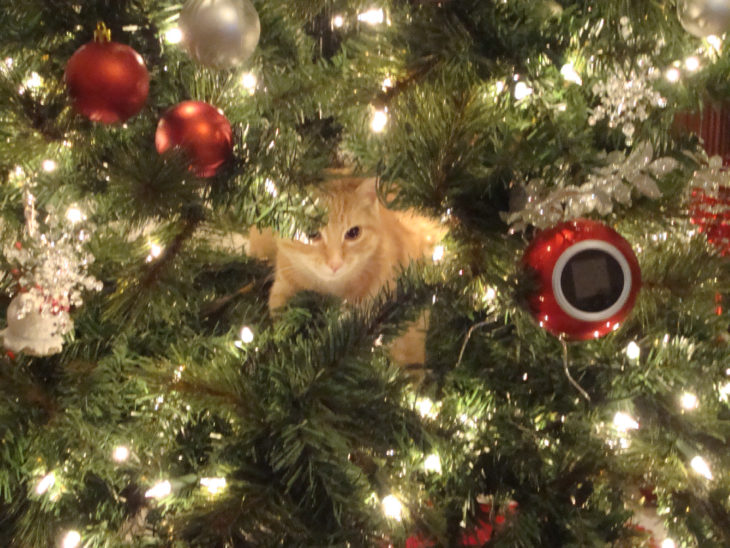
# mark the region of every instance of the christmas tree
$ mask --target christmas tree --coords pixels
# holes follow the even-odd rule
[[[725,297],[730,293],[730,180],[723,168],[730,59],[721,37],[730,27],[730,1],[434,0],[26,0],[0,8],[0,182],[4,326],[0,381],[0,545],[12,547],[143,546],[730,546],[730,347]],[[329,217],[317,192],[342,175],[376,179],[378,200],[392,211],[412,211],[435,220],[445,235],[428,257],[399,266],[397,281],[363,302],[344,301],[327,291],[300,291],[273,314],[267,305],[277,266],[250,251],[251,234],[274,231],[280,240],[314,241]],[[425,311],[429,317],[424,362],[402,366],[388,350]]]

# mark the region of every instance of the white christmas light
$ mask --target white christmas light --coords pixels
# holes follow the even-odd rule
[[[378,133],[382,132],[385,128],[388,122],[388,113],[384,110],[375,110],[372,117],[371,121],[370,126],[373,132]]]
[[[566,63],[561,69],[561,74],[565,80],[574,83],[578,85],[582,85],[582,80],[580,76],[576,71],[572,63]]]
[[[254,339],[254,334],[250,327],[244,326],[240,332],[240,340],[245,344],[250,344]]]
[[[120,463],[125,461],[129,458],[130,452],[128,448],[124,446],[118,446],[114,448],[112,456],[113,460]]]
[[[150,248],[150,252],[149,257],[154,258],[159,258],[162,253],[162,247],[159,245],[153,242],[151,242],[149,246]]]
[[[713,476],[709,467],[706,461],[700,456],[696,456],[691,460],[690,464],[692,468],[695,472],[709,480],[713,480]]]
[[[344,17],[341,15],[335,15],[332,20],[332,23],[335,28],[340,28],[344,25],[345,21]]]
[[[501,94],[505,87],[505,82],[500,80],[495,83],[495,89],[497,94]]]
[[[384,19],[384,11],[380,8],[374,8],[369,10],[358,15],[358,20],[365,23],[372,25],[383,23]]]
[[[490,286],[486,290],[483,299],[485,302],[489,302],[493,301],[496,297],[497,294],[496,289]]]
[[[399,499],[393,495],[387,495],[382,501],[383,511],[386,517],[393,519],[397,521],[402,521],[402,516],[403,506]]]
[[[48,491],[55,483],[55,475],[52,471],[46,475],[36,484],[35,491],[37,495],[42,495]]]
[[[433,401],[428,398],[420,398],[416,400],[415,406],[421,416],[425,418],[426,417],[435,418],[437,414],[434,409],[434,405]]]
[[[515,85],[514,94],[515,98],[519,101],[524,99],[533,93],[533,89],[523,82],[519,82]]]
[[[31,89],[35,89],[40,87],[43,83],[42,79],[38,73],[32,72],[29,78],[24,81],[24,87]]]
[[[721,386],[719,390],[720,400],[724,402],[727,402],[730,398],[730,383],[726,383],[725,385]]]
[[[265,181],[265,188],[266,190],[271,196],[276,197],[278,196],[278,190],[275,183],[270,179],[267,178]]]
[[[424,461],[423,467],[426,472],[441,474],[442,470],[440,458],[437,454],[432,454],[427,457]]]
[[[61,548],[76,548],[80,545],[81,541],[81,537],[79,531],[71,530],[66,532],[62,539],[61,544]]]
[[[215,495],[221,492],[226,487],[227,483],[225,478],[218,477],[206,478],[201,478],[200,483],[201,486],[206,488],[211,495]]]
[[[443,245],[439,245],[434,248],[434,249],[432,257],[433,261],[436,262],[442,261],[445,255],[445,249]]]
[[[700,65],[700,61],[698,57],[694,56],[689,56],[691,57],[686,58],[684,63],[685,67],[688,71],[693,72],[699,69]]]
[[[698,404],[698,399],[696,395],[688,392],[682,394],[680,400],[681,406],[686,410],[693,410],[697,408],[699,403]]]
[[[674,83],[678,82],[681,76],[680,70],[675,67],[671,67],[666,71],[665,76],[668,81],[672,83]]]
[[[165,480],[154,485],[153,487],[146,491],[145,496],[147,498],[151,498],[160,499],[170,495],[172,491],[172,487],[169,481]]]
[[[625,352],[627,356],[630,360],[638,360],[641,354],[641,350],[638,344],[634,340],[627,345]]]
[[[55,171],[57,168],[57,164],[54,160],[50,159],[47,159],[42,162],[42,166],[43,170],[50,173],[51,172]]]
[[[82,211],[76,206],[70,206],[66,213],[66,218],[71,224],[75,224],[81,222],[86,218]]]
[[[667,538],[663,540],[661,544],[661,548],[676,548],[676,544],[673,539],[669,538]]]
[[[391,78],[387,77],[383,80],[382,85],[382,89],[385,91],[393,87],[393,82]]]
[[[255,75],[251,72],[247,72],[242,75],[241,80],[241,84],[248,92],[252,94],[255,90],[257,85],[257,79]]]
[[[618,430],[623,431],[634,430],[639,428],[639,423],[632,417],[626,413],[622,412],[618,412],[614,415],[613,422],[614,425]]]
[[[723,43],[721,38],[715,35],[710,35],[705,38],[712,48],[716,51],[715,52],[719,54],[721,52]]]
[[[175,27],[168,29],[165,33],[165,41],[170,44],[177,44],[181,42],[183,38],[183,34],[180,28]]]

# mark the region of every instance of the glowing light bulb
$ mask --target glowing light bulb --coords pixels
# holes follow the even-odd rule
[[[424,461],[423,467],[426,472],[441,474],[442,470],[440,458],[437,454],[432,454],[427,457]]]
[[[384,19],[384,11],[380,8],[374,8],[369,10],[358,15],[358,20],[365,23],[372,25],[383,23]]]
[[[699,69],[700,65],[700,61],[698,57],[694,56],[689,56],[691,57],[686,58],[684,63],[685,67],[688,71],[693,72]]]
[[[383,80],[382,85],[383,92],[393,87],[393,82],[391,78],[387,77]]]
[[[388,122],[388,113],[384,110],[375,110],[372,117],[371,121],[370,126],[373,132],[377,133],[381,133],[385,128]]]
[[[429,417],[433,418],[437,415],[434,410],[434,405],[433,401],[428,398],[420,398],[416,401],[415,406],[417,410],[422,417]]]
[[[50,159],[47,159],[42,162],[42,166],[43,170],[50,173],[51,172],[55,171],[57,168],[57,164],[54,160]]]
[[[265,188],[268,193],[274,197],[278,197],[278,190],[275,183],[270,179],[267,178],[265,181]]]
[[[495,89],[497,94],[501,94],[505,87],[505,82],[500,80],[495,83]]]
[[[154,485],[153,487],[146,491],[145,496],[147,498],[151,498],[160,499],[166,497],[170,495],[172,491],[171,485],[169,481],[165,480]]]
[[[182,30],[176,27],[174,27],[167,30],[164,35],[165,41],[170,44],[176,44],[180,43],[183,39],[183,35]]]
[[[244,326],[240,332],[240,337],[241,341],[245,344],[250,344],[254,339],[254,334],[250,327]]]
[[[118,446],[114,448],[112,456],[113,460],[120,463],[125,461],[129,458],[130,452],[128,448],[124,446]]]
[[[66,532],[61,541],[61,548],[76,548],[80,545],[81,539],[80,532],[73,530],[71,530]]]
[[[681,74],[679,70],[675,67],[671,67],[666,71],[665,76],[668,81],[672,83],[676,83],[680,80]]]
[[[578,85],[582,85],[582,80],[580,76],[576,71],[572,63],[567,63],[563,65],[560,71],[561,74],[565,80],[574,83]]]
[[[78,207],[70,206],[66,213],[66,219],[72,224],[76,224],[82,221],[86,218],[82,211]]]
[[[519,101],[524,99],[533,93],[533,89],[523,82],[518,82],[515,86],[514,94],[515,98]]]
[[[46,475],[36,484],[35,491],[37,495],[42,495],[48,491],[55,483],[55,473],[51,472]]]
[[[200,485],[205,488],[211,495],[215,495],[219,493],[224,490],[227,484],[226,479],[221,477],[209,477],[207,478],[201,478]]]
[[[150,251],[148,259],[151,260],[150,258],[154,259],[155,258],[159,258],[162,253],[162,247],[159,245],[153,242],[152,241],[149,245]]]
[[[253,94],[256,88],[257,84],[257,80],[256,75],[250,72],[242,74],[241,80],[241,84],[249,93]]]
[[[336,28],[340,28],[344,25],[345,21],[344,17],[341,15],[335,15],[332,19],[332,25]]]
[[[626,413],[622,412],[618,412],[614,415],[613,422],[614,426],[619,430],[623,431],[634,430],[639,428],[639,423],[632,417]]]
[[[670,538],[667,538],[663,540],[661,544],[661,548],[676,548],[676,544],[674,540]]]
[[[725,385],[721,386],[719,390],[720,400],[726,402],[730,399],[730,383],[726,383]]]
[[[690,464],[692,468],[695,472],[709,480],[713,480],[713,476],[709,467],[706,461],[700,456],[696,456],[691,460]]]
[[[635,341],[631,341],[627,346],[625,350],[627,357],[631,360],[636,360],[640,358],[641,353],[641,349]]]
[[[445,249],[443,245],[439,245],[434,248],[432,258],[434,262],[439,262],[444,259],[445,253]]]
[[[383,511],[386,517],[393,519],[397,521],[402,521],[402,516],[403,506],[399,499],[393,495],[387,495],[382,501]]]
[[[697,408],[699,404],[698,399],[696,395],[688,392],[682,394],[680,400],[681,406],[686,410],[693,410]]]
[[[483,299],[486,302],[490,302],[494,300],[496,298],[497,294],[496,289],[490,286],[486,290]]]
[[[723,43],[721,38],[715,35],[710,35],[706,37],[708,43],[715,51],[718,55],[721,51]]]
[[[31,89],[35,89],[40,87],[43,83],[42,79],[38,73],[32,72],[29,78],[26,79],[24,83],[24,87]]]

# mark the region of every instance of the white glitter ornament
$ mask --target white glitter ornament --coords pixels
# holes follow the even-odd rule
[[[191,57],[205,66],[221,69],[232,68],[245,62],[253,53],[258,43],[260,35],[260,23],[258,15],[250,0],[187,0],[180,15],[179,25],[183,35],[183,42]]]
[[[0,332],[0,337],[6,350],[14,352],[21,352],[34,356],[47,356],[61,352],[63,345],[63,335],[73,329],[73,323],[66,310],[59,310],[54,314],[43,313],[45,303],[36,295],[28,293],[20,293],[13,298],[7,310],[7,321],[8,327]]]

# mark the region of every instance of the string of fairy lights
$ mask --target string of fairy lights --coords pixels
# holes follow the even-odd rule
[[[711,35],[696,52],[682,60],[677,60],[661,72],[669,83],[675,83],[698,72],[706,62],[716,59],[722,48],[722,39]],[[607,435],[610,446],[625,449],[630,445],[632,434],[640,430],[642,424],[627,410],[618,410],[611,421],[612,431]],[[529,81],[514,73],[510,78],[496,80],[491,87],[497,96],[509,91],[517,102],[527,101],[535,92]],[[60,496],[63,486],[61,471],[39,471],[33,490],[36,496],[55,500]],[[406,506],[402,493],[390,493],[380,499],[373,493],[373,502],[378,503],[386,517],[395,521],[403,520]],[[424,420],[439,420],[440,402],[415,396],[410,403]],[[370,109],[370,130],[376,134],[385,132],[391,120],[388,107],[372,105]],[[146,489],[145,494],[146,499],[161,500],[174,495],[174,480],[161,478]],[[373,8],[357,14],[354,21],[373,26],[392,23],[383,8]],[[200,488],[211,497],[224,492],[228,484],[225,477],[202,477],[199,481]],[[689,466],[694,473],[710,482],[715,480],[710,465],[702,455],[694,455],[689,461]],[[256,334],[251,326],[243,325],[231,343],[236,349],[244,350],[255,342]],[[562,65],[559,72],[566,83],[583,86],[584,78],[576,67],[577,62],[571,61]],[[58,169],[63,153],[73,146],[66,140],[53,157],[40,161],[39,170],[51,174]],[[62,532],[59,538],[60,548],[76,548],[82,544],[82,534],[78,530],[70,529]],[[439,454],[422,455],[422,467],[425,472],[440,475],[443,471],[443,465]],[[254,72],[248,71],[240,75],[240,86],[249,96],[259,92],[258,79]],[[46,84],[38,72],[31,72],[18,89],[19,94],[37,90]],[[695,394],[686,390],[678,398],[678,405],[684,412],[691,412],[699,408],[700,402]],[[173,46],[183,41],[182,31],[173,23],[162,32],[163,41]],[[113,462],[119,464],[127,462],[132,456],[132,450],[126,445],[116,445],[109,456]],[[162,257],[164,249],[158,240],[149,239],[146,262],[150,263]],[[84,221],[87,217],[78,204],[73,204],[66,210],[66,218],[72,225]],[[634,364],[641,360],[641,346],[632,340],[625,349],[625,355]],[[338,14],[331,17],[332,28],[342,28],[350,23],[346,15]],[[432,260],[438,263],[445,259],[448,250],[440,243],[434,249]],[[492,303],[499,295],[494,287],[486,287],[481,300],[485,303]],[[730,380],[718,388],[718,398],[726,403],[730,399]],[[30,178],[24,169],[17,166],[11,178],[19,183]],[[461,418],[465,428],[476,427],[477,420],[464,414]],[[267,178],[266,189],[273,197],[277,195],[276,185]],[[674,548],[676,544],[671,538],[661,539],[661,548]],[[184,373],[184,364],[174,370],[174,380],[179,381]],[[394,86],[393,80],[389,77],[383,80],[381,85],[384,91]],[[7,58],[0,70],[13,68],[15,60]],[[556,108],[564,111],[566,106],[562,104]],[[668,334],[663,341],[664,345],[669,342]],[[730,368],[726,373],[730,377]]]

